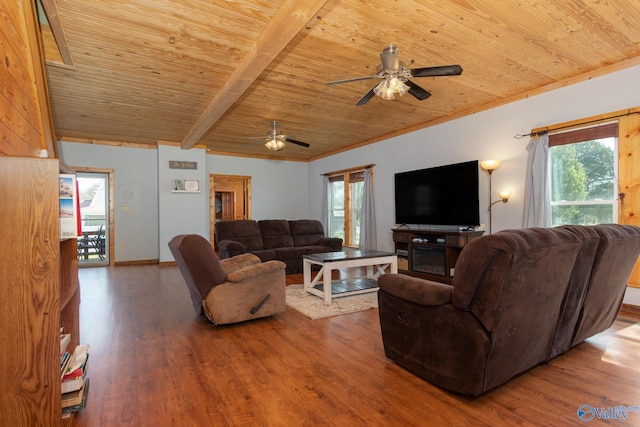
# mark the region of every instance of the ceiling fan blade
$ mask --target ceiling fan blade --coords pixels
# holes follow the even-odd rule
[[[310,148],[310,144],[292,139],[286,136],[285,141],[308,148],[309,146]]]
[[[366,104],[375,94],[374,89],[377,85],[376,85],[359,100],[356,104],[358,106]]]
[[[369,76],[359,77],[347,79],[339,80],[329,82],[325,83],[328,85],[339,84],[357,81],[378,78],[378,77],[379,76],[375,75],[373,76]]]
[[[429,67],[413,69],[409,70],[413,77],[420,77],[443,76],[460,75],[463,71],[461,65],[450,65],[448,66],[443,66]]]
[[[404,83],[410,87],[409,92],[412,95],[419,100],[423,100],[426,99],[431,96],[431,93],[412,82],[411,81],[407,81]]]

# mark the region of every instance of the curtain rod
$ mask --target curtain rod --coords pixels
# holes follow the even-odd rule
[[[375,166],[375,164],[367,164],[369,165],[365,165],[346,169],[338,170],[339,171],[328,172],[320,175],[323,176],[327,176],[339,174],[358,170],[367,169],[371,168]]]
[[[514,139],[520,139],[527,136],[532,137],[536,137],[543,134],[556,131],[584,125],[607,121],[625,116],[628,116],[634,114],[639,114],[640,111],[633,111],[630,109],[625,113],[623,113],[603,118],[595,119],[583,122],[578,122],[568,125],[561,126],[544,130],[545,131],[532,132],[525,134],[518,134],[514,135]]]

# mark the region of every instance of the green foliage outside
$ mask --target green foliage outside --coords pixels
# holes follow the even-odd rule
[[[330,209],[331,211],[329,228],[330,226],[329,235],[331,237],[336,237],[344,239],[345,238],[344,227],[344,217],[345,213],[344,198],[344,181],[336,181],[331,184],[331,204]]]
[[[614,153],[612,139],[607,140],[597,140],[551,147],[550,151],[551,155],[551,184],[552,222],[554,226],[566,224],[576,224],[589,225],[614,222],[612,201],[615,201],[615,186]],[[569,202],[590,202],[586,204]]]

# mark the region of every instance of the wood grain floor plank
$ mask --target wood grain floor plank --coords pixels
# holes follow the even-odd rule
[[[569,352],[531,370],[478,398],[470,398],[446,392],[404,370],[384,356],[377,309],[313,321],[291,309],[274,317],[233,325],[213,327],[197,319],[181,275],[175,267],[144,265],[81,269],[81,341],[90,344],[89,374],[91,385],[88,407],[79,413],[67,424],[79,427],[114,426],[530,426],[582,425],[576,413],[581,403],[601,407],[640,405],[640,380],[638,360],[640,356],[640,318],[619,318],[613,327]],[[628,413],[626,425],[640,425],[640,412]],[[302,283],[302,274],[286,276],[289,284]]]

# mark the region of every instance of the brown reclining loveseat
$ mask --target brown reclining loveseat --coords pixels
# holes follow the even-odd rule
[[[612,325],[621,306],[628,279],[640,252],[640,227],[608,224],[590,227],[570,226],[503,231],[474,239],[463,249],[456,264],[453,286],[399,274],[382,275],[379,279],[379,314],[385,354],[402,367],[447,390],[470,395],[478,395],[506,382],[513,377],[568,350]]]

